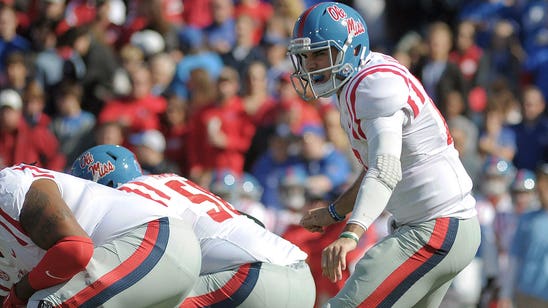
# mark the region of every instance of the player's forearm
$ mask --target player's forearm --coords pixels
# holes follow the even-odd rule
[[[343,193],[333,202],[337,213],[338,213],[344,216],[351,212],[352,212],[356,198],[360,189],[362,180],[365,175],[366,171],[364,169],[351,186]]]

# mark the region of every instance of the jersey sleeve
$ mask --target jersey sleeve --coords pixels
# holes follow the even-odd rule
[[[0,190],[1,210],[12,218],[18,220],[19,215],[27,192],[32,184],[33,180],[31,175],[19,170],[15,170],[11,168],[5,168],[0,173]]]
[[[0,171],[0,194],[1,210],[6,213],[11,217],[18,220],[19,215],[25,199],[25,196],[33,182],[38,179],[47,179],[52,180],[55,182],[62,193],[61,187],[55,178],[54,173],[48,170],[31,165],[20,164],[16,166],[5,168]]]
[[[369,75],[362,79],[356,90],[356,118],[368,120],[380,117],[385,117],[393,115],[397,111],[403,109],[409,109],[407,114],[412,112],[408,103],[409,95],[409,88],[405,79],[403,76],[392,73],[379,72]]]

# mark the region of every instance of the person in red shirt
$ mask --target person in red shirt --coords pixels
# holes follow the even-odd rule
[[[221,73],[217,83],[219,96],[217,104],[214,108],[203,114],[204,123],[206,123],[207,138],[206,142],[212,147],[214,155],[214,169],[227,169],[232,171],[239,175],[243,173],[244,168],[245,154],[250,146],[252,138],[255,132],[255,127],[250,117],[245,111],[242,100],[238,93],[240,87],[239,76],[238,72],[234,69],[226,66]]]
[[[132,133],[138,132],[149,129],[160,129],[160,124],[159,120],[161,114],[166,111],[167,103],[165,98],[153,95],[151,91],[152,87],[151,76],[150,71],[144,67],[140,67],[131,73],[132,90],[129,96],[119,99],[109,101],[99,114],[99,123],[114,121],[118,122]]]
[[[5,89],[0,92],[0,168],[2,168],[20,163],[34,163],[38,166],[58,171],[63,171],[66,161],[65,157],[59,150],[59,145],[58,141],[51,131],[45,127],[41,126],[30,127],[23,118],[22,109],[22,101],[20,96],[14,89]]]
[[[262,38],[266,24],[273,15],[274,11],[271,3],[260,0],[242,0],[236,4],[234,12],[235,16],[238,17],[241,15],[247,15],[253,17],[256,23],[256,27],[254,33],[253,32],[255,44],[259,44]]]
[[[166,147],[164,153],[165,157],[171,161],[177,164],[182,175],[186,177],[189,173],[188,160],[187,155],[188,151],[188,132],[187,101],[180,97],[175,95],[171,95],[167,97],[168,103],[166,111],[162,116],[162,120],[161,131],[166,140]]]

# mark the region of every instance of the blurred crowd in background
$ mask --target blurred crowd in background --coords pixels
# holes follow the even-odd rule
[[[0,6],[0,168],[23,162],[66,172],[80,152],[96,144],[121,144],[133,150],[145,173],[173,172],[185,176],[232,202],[237,208],[259,219],[267,228],[296,243],[309,254],[318,289],[318,304],[336,293],[340,287],[321,277],[320,250],[340,234],[341,224],[330,227],[322,234],[312,234],[298,226],[301,213],[315,206],[331,202],[361,171],[341,127],[335,98],[306,103],[296,93],[289,78],[292,68],[286,49],[294,23],[305,8],[319,2],[311,0],[2,0]],[[474,180],[485,244],[480,249],[476,283],[467,282],[468,291],[452,290],[455,302],[464,301],[468,306],[482,305],[512,298],[512,286],[501,292],[510,247],[519,214],[540,209],[534,172],[540,163],[548,161],[548,122],[546,104],[548,96],[548,0],[436,1],[371,0],[365,1],[341,1],[361,11],[367,23],[372,49],[392,55],[419,77],[445,119],[465,166]],[[348,258],[355,263],[368,247],[388,233],[385,214],[367,232],[358,249]]]

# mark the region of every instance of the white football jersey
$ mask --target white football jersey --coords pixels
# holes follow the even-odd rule
[[[181,217],[192,225],[197,238],[200,242],[202,253],[202,265],[201,274],[213,273],[231,268],[243,264],[255,262],[265,262],[280,265],[289,265],[306,259],[308,255],[295,245],[260,226],[252,220],[241,214],[230,204],[212,193],[183,177],[173,174],[164,174],[160,175],[145,175],[119,187],[120,190],[139,194],[171,208]]]
[[[444,119],[418,80],[402,65],[392,58],[381,53],[371,52],[364,67],[344,86],[339,96],[339,107],[341,118],[341,125],[347,134],[356,157],[367,169],[370,159],[366,131],[368,120],[390,116],[402,109],[406,116],[402,134],[402,150],[401,155],[402,179],[395,188],[387,205],[386,209],[393,214],[398,223],[413,223],[441,217],[469,218],[475,216],[475,201],[471,194],[472,182],[461,163]]]
[[[45,169],[30,165],[21,164],[0,170],[0,242],[3,258],[0,258],[0,275],[5,274],[12,276],[13,269],[17,268],[17,278],[9,277],[12,283],[17,282],[22,275],[32,269],[43,257],[45,251],[34,244],[19,223],[19,218],[26,194],[34,180],[43,178],[53,180],[57,185],[65,202],[72,211],[78,222],[97,246],[126,232],[132,228],[162,217],[176,217],[173,212],[157,203],[89,181],[66,174]]]

